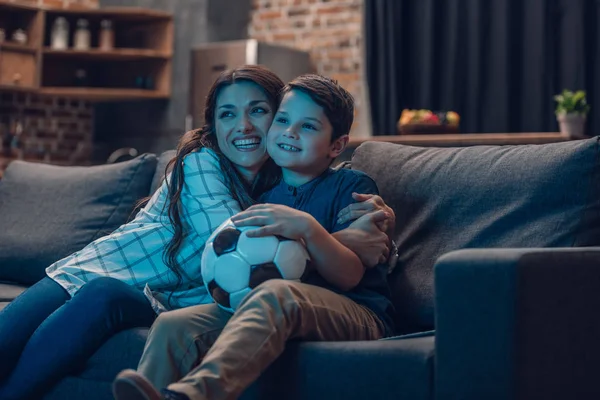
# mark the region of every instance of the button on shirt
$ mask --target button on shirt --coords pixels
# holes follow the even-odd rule
[[[368,194],[378,194],[378,189],[374,181],[367,175],[359,171],[348,169],[327,169],[322,175],[303,185],[297,187],[289,185],[282,180],[279,184],[261,196],[259,202],[285,205],[311,214],[329,233],[334,233],[348,227],[351,222],[337,224],[337,216],[340,210],[356,201],[351,197],[353,192]],[[303,282],[326,288],[343,295],[368,308],[376,314],[386,326],[387,333],[391,335],[393,326],[392,317],[393,310],[391,305],[389,288],[387,284],[387,266],[383,264],[366,270],[362,279],[354,289],[348,292],[343,292],[331,285],[314,270]]]

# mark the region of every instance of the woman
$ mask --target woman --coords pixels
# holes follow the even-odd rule
[[[233,314],[221,310],[214,304],[204,304],[161,314],[151,328],[138,371],[123,370],[114,381],[113,390],[116,400],[157,400],[161,399],[196,400],[236,399],[270,364],[282,354],[289,340],[327,341],[351,341],[374,340],[393,334],[393,308],[387,283],[387,267],[381,264],[367,269],[356,255],[336,239],[335,234],[346,226],[337,222],[335,217],[352,202],[356,192],[377,193],[376,183],[363,173],[351,170],[330,170],[330,160],[344,150],[354,113],[352,96],[334,80],[317,75],[303,75],[286,84],[275,119],[269,131],[267,149],[274,162],[282,167],[282,180],[277,186],[261,195],[260,200],[266,204],[255,205],[231,218],[237,227],[256,227],[245,232],[249,236],[278,235],[297,240],[303,240],[310,255],[313,267],[302,282],[277,279],[268,280],[259,285],[243,298]]]
[[[0,400],[37,398],[54,383],[82,366],[106,340],[119,331],[133,327],[150,326],[159,311],[211,302],[201,281],[199,260],[206,239],[221,222],[253,204],[253,198],[277,181],[280,172],[267,158],[264,139],[271,123],[283,82],[269,70],[256,66],[245,66],[222,74],[208,94],[205,113],[207,123],[202,129],[185,134],[179,144],[176,157],[168,164],[169,177],[134,219],[106,237],[97,240],[78,252],[50,266],[47,270],[48,276],[27,290],[0,312]],[[372,258],[385,253],[387,248],[383,239],[361,253]],[[346,234],[347,243],[354,242],[364,246],[357,230]],[[365,207],[370,208],[375,202],[371,198]],[[247,83],[242,89],[233,82]],[[218,97],[222,100],[217,108]]]

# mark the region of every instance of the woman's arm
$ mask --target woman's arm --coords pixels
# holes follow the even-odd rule
[[[212,151],[206,150],[191,153],[184,158],[184,184],[181,195],[181,205],[182,217],[199,236],[207,238],[214,230],[226,220],[240,211],[241,207],[231,194],[229,188],[225,183],[217,157]]]
[[[386,233],[381,231],[379,225],[387,220],[391,217],[383,210],[376,210],[364,214],[357,219],[347,228],[334,233],[333,237],[346,247],[353,251],[358,256],[365,267],[370,268],[385,262],[388,258],[390,249],[390,241]]]
[[[352,197],[358,202],[347,206],[338,213],[338,225],[354,220],[348,228],[334,233],[334,237],[357,254],[365,266],[369,268],[384,262],[389,258],[390,246],[395,227],[395,212],[383,200],[379,195],[353,193]]]
[[[349,205],[343,209],[338,214],[338,219],[337,223],[340,224],[357,219],[366,214],[374,211],[381,210],[385,212],[389,217],[384,220],[377,221],[377,225],[381,231],[386,233],[391,241],[395,230],[395,214],[393,209],[387,205],[379,195],[352,193],[352,198],[358,202]]]
[[[283,205],[267,204],[261,204],[253,206],[234,216],[232,220],[236,226],[260,226],[260,228],[246,231],[247,237],[255,237],[273,235],[278,235],[297,240],[303,240],[311,257],[311,260],[317,271],[324,279],[341,290],[348,291],[354,288],[362,279],[365,269],[362,262],[355,253],[346,247],[332,235],[325,230],[314,217],[307,213]]]

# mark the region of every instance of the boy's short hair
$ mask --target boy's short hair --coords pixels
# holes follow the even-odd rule
[[[336,81],[330,78],[315,74],[305,74],[297,77],[283,87],[281,97],[292,90],[300,90],[309,95],[313,101],[323,108],[324,112],[333,128],[331,142],[344,135],[349,134],[354,118],[354,97]]]

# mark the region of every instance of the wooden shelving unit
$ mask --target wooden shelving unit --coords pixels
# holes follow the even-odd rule
[[[158,99],[168,97],[168,93],[141,89],[118,89],[100,88],[84,87],[80,88],[74,87],[45,87],[40,90],[40,94],[62,97],[67,97],[85,99],[92,101],[115,101],[124,100],[147,99]]]
[[[127,61],[149,59],[157,59],[168,60],[171,58],[172,54],[150,49],[117,49],[105,51],[94,49],[82,51],[83,50],[55,50],[48,48],[44,48],[43,51],[44,56],[49,58],[52,57],[75,60],[86,60],[84,59],[93,60],[118,61]]]
[[[171,66],[173,51],[173,20],[170,14],[155,10],[135,8],[71,9],[55,9],[20,5],[0,0],[0,28],[6,29],[6,42],[0,43],[0,90],[28,91],[41,94],[86,99],[92,101],[112,101],[169,98],[171,89]],[[63,50],[52,49],[50,41],[52,25],[57,17],[66,17],[70,28],[70,38],[69,49]],[[91,49],[83,51],[72,48],[73,37],[78,18],[88,20],[91,37]],[[115,38],[114,50],[100,50],[98,46],[101,21],[107,19],[112,22]],[[29,41],[25,44],[19,44],[10,40],[14,29],[26,30]]]
[[[7,42],[3,42],[5,43],[0,43],[0,51],[18,52],[34,54],[38,51],[34,46]]]

